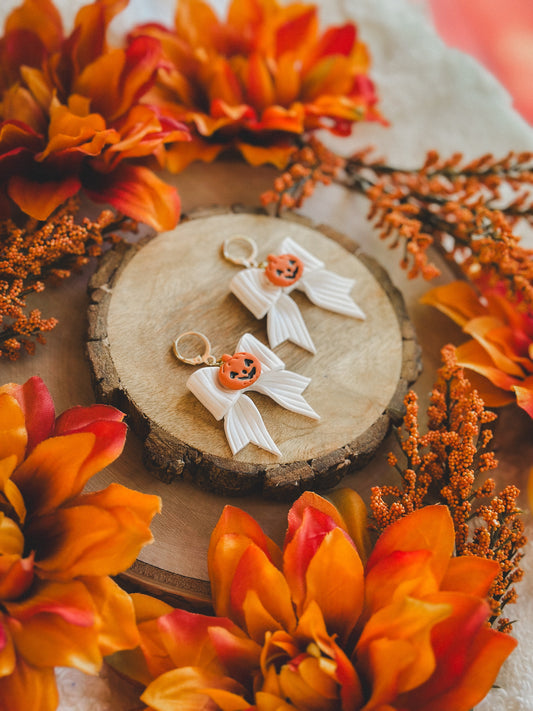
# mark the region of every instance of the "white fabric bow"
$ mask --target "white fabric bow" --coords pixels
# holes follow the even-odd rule
[[[218,379],[219,366],[201,368],[193,373],[188,379],[186,384],[189,389],[217,420],[224,418],[225,433],[231,450],[234,455],[248,444],[252,443],[280,457],[281,453],[272,439],[255,404],[244,392],[253,390],[265,394],[287,410],[318,420],[320,416],[312,409],[301,394],[310,382],[309,378],[294,372],[285,370],[285,364],[279,357],[252,335],[248,333],[242,336],[237,345],[236,352],[244,351],[256,357],[261,365],[261,374],[255,382],[243,390],[232,390],[223,386]]]
[[[293,254],[303,261],[304,268],[302,277],[291,286],[283,287],[274,285],[265,275],[264,269],[252,267],[242,270],[233,277],[230,283],[230,290],[257,319],[267,316],[267,333],[270,346],[275,347],[288,340],[316,354],[316,349],[296,302],[288,294],[294,289],[301,289],[313,303],[322,308],[362,320],[366,318],[365,314],[350,296],[355,280],[341,276],[324,268],[324,263],[295,242],[291,237],[285,237],[277,254]]]

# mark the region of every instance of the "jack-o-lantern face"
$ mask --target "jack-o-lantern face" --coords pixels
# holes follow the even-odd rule
[[[274,255],[270,254],[267,258],[267,265],[265,269],[265,274],[269,281],[277,286],[284,287],[290,286],[299,280],[303,273],[304,266],[302,260],[296,256],[291,254]]]
[[[261,365],[259,360],[251,354],[246,352],[238,352],[231,356],[226,354],[221,357],[222,363],[219,372],[219,382],[225,387],[234,390],[240,390],[245,388],[256,382],[261,373]]]

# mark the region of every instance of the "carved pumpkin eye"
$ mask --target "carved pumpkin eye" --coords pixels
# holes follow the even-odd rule
[[[223,355],[221,359],[222,361],[218,375],[220,384],[225,387],[234,390],[240,390],[245,388],[256,382],[261,373],[261,365],[259,360],[251,354],[246,352],[239,352],[232,355]]]
[[[277,286],[285,287],[293,284],[299,280],[303,273],[304,266],[302,261],[296,256],[291,254],[273,255],[272,254],[267,256],[267,265],[265,269],[265,275],[271,282]]]

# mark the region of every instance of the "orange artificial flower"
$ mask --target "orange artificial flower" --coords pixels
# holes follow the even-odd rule
[[[355,492],[346,489],[333,494],[338,507],[312,492],[304,493],[291,508],[283,552],[267,537],[252,517],[238,509],[227,505],[211,537],[208,560],[216,617],[172,609],[168,605],[143,595],[134,596],[141,641],[139,649],[114,656],[110,662],[121,671],[147,687],[140,698],[148,708],[157,711],[182,708],[217,711],[468,711],[489,692],[501,664],[517,643],[509,636],[487,627],[490,610],[485,598],[499,564],[475,556],[454,557],[454,528],[447,506],[430,506],[416,511],[388,527],[378,540],[366,562],[364,505]]]
[[[148,37],[132,39],[123,50],[109,48],[105,39],[108,24],[129,0],[98,0],[79,9],[72,34],[64,36],[60,14],[51,0],[26,0],[7,17],[4,36],[0,38],[0,218],[10,217],[16,209],[38,220],[45,220],[67,199],[82,190],[94,201],[108,203],[124,214],[161,230],[176,226],[181,206],[176,191],[158,178],[143,162],[152,155],[161,158],[165,143],[189,140],[188,130],[169,116],[163,116],[157,108],[142,101],[154,81],[162,60],[160,42]]]
[[[435,288],[424,295],[421,302],[434,306],[454,320],[472,339],[456,348],[458,365],[474,372],[474,379],[469,373],[469,378],[489,407],[503,406],[514,401],[533,418],[533,316],[525,307],[522,299],[510,300],[503,284],[490,285],[485,281],[476,281],[477,290],[467,282],[459,281]],[[481,377],[475,377],[476,372]]]
[[[158,497],[142,494],[113,483],[102,491],[83,494],[82,490],[90,477],[115,459],[122,451],[126,429],[120,412],[109,406],[78,407],[68,410],[56,419],[50,394],[41,380],[35,376],[21,386],[12,384],[0,388],[0,691],[1,707],[14,711],[54,711],[58,702],[54,666],[70,666],[90,674],[98,673],[104,656],[120,649],[136,647],[139,640],[131,598],[109,578],[130,566],[143,545],[151,541],[149,525],[160,504]]]
[[[211,161],[225,148],[236,148],[251,165],[270,163],[283,168],[301,135],[324,127],[339,135],[348,135],[355,121],[380,119],[374,87],[368,75],[370,61],[366,45],[359,40],[356,25],[349,23],[319,33],[317,7],[312,4],[295,3],[281,4],[274,0],[231,0],[225,20],[221,20],[204,0],[178,0],[174,31],[154,23],[137,27],[130,36],[138,39],[149,37],[160,40],[168,63],[158,71],[157,98],[166,114],[191,126],[192,142],[186,145],[176,145],[167,152],[167,168],[177,172],[195,159]]]

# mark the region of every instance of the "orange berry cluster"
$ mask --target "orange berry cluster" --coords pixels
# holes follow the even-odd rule
[[[314,191],[318,183],[328,184],[333,180],[367,196],[370,202],[368,218],[378,228],[380,237],[389,240],[391,248],[401,247],[404,251],[399,263],[411,279],[420,276],[429,280],[439,275],[439,268],[431,261],[429,249],[433,246],[446,256],[463,275],[472,280],[484,276],[507,285],[510,297],[520,297],[526,308],[533,308],[533,251],[522,247],[514,229],[520,219],[533,224],[533,200],[530,193],[533,180],[533,152],[510,153],[500,160],[487,154],[465,164],[459,152],[443,160],[436,151],[429,151],[421,168],[407,169],[390,166],[380,159],[371,159],[372,148],[366,148],[345,159],[330,151],[314,135],[294,152],[290,164],[275,181],[273,189],[262,195],[263,205],[275,204],[278,216],[284,209],[298,208]]]
[[[430,260],[428,250],[433,244],[468,278],[478,278],[484,275],[507,284],[509,295],[513,297],[519,295],[529,307],[533,306],[533,251],[521,247],[519,238],[513,231],[518,221],[523,219],[533,225],[533,204],[530,187],[533,183],[533,153],[510,153],[502,159],[495,159],[490,153],[463,165],[460,152],[442,160],[436,151],[429,152],[421,169],[408,170],[392,167],[380,160],[370,161],[368,148],[352,156],[345,164],[346,185],[365,193],[371,202],[368,216],[380,230],[381,238],[391,240],[391,247],[403,245],[402,268],[407,269],[409,278],[420,276],[430,280],[440,272]]]
[[[134,224],[118,217],[110,210],[103,210],[95,221],[85,218],[79,224],[74,221],[78,208],[78,203],[74,198],[65,203],[43,224],[30,219],[22,226],[18,226],[11,220],[0,221],[0,357],[16,360],[22,351],[33,353],[36,342],[45,343],[44,334],[54,328],[57,323],[55,318],[43,318],[39,309],[28,310],[27,298],[30,294],[42,292],[46,283],[63,280],[84,266],[91,258],[101,254],[104,242],[116,241],[115,229],[128,230],[134,229]]]
[[[344,165],[344,160],[329,150],[312,135],[303,146],[292,153],[290,161],[282,174],[275,179],[273,189],[262,194],[261,201],[264,206],[274,205],[275,213],[279,216],[284,209],[300,208],[304,201],[314,193],[317,184],[329,185]]]
[[[489,447],[492,437],[491,422],[496,418],[495,414],[486,410],[483,401],[472,387],[457,363],[453,346],[446,346],[442,351],[443,364],[432,392],[428,409],[428,430],[424,435],[419,432],[417,396],[411,391],[405,398],[406,411],[402,426],[396,429],[401,454],[389,453],[388,461],[398,472],[402,481],[400,486],[377,486],[372,489],[371,504],[374,526],[379,531],[414,510],[436,501],[447,505],[454,521],[457,555],[476,555],[495,560],[500,564],[500,571],[490,592],[493,614],[492,621],[499,629],[510,631],[511,623],[501,616],[505,606],[517,599],[514,584],[523,577],[519,564],[525,542],[523,522],[516,504],[519,492],[515,486],[509,486],[494,497],[495,482],[490,478],[476,486],[478,476],[497,467],[496,457]]]

